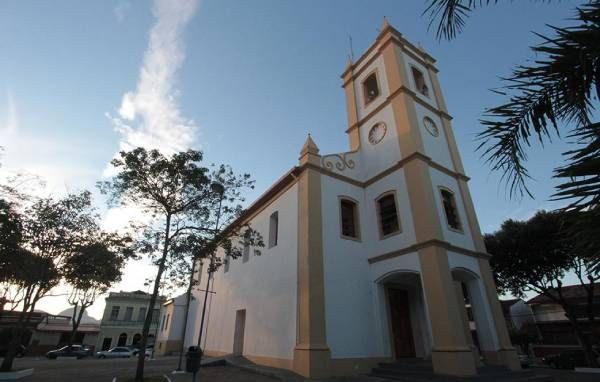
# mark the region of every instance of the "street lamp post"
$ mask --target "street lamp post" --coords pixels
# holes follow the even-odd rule
[[[210,283],[211,276],[214,263],[214,254],[215,253],[211,252],[209,265],[207,269],[207,281],[204,298],[203,305],[201,320],[200,330],[198,338],[198,346],[201,350],[202,331],[203,332],[206,309],[208,293],[209,293]],[[219,205],[216,220],[215,229],[213,233],[213,239],[216,237],[218,230],[222,204],[224,192],[224,188],[221,184],[217,183],[213,183],[211,186],[213,191],[219,195]]]

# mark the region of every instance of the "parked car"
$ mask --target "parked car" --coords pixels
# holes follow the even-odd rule
[[[136,346],[132,345],[128,346],[128,348],[132,351],[132,355],[137,356],[140,350],[140,348]],[[152,355],[153,345],[147,345],[145,351],[145,355],[146,357],[150,357]]]
[[[530,359],[528,355],[523,353],[519,353],[518,356],[520,363],[521,367],[524,368],[528,368],[530,365]]]
[[[129,358],[134,355],[132,350],[128,347],[124,346],[116,346],[118,347],[114,347],[109,350],[105,351],[100,351],[96,353],[96,357],[101,359],[106,358]]]
[[[25,355],[27,348],[23,345],[19,345],[17,348],[17,350],[16,357],[19,358],[23,357]],[[0,357],[5,357],[8,350],[8,347],[5,345],[0,345]]]
[[[556,368],[563,369],[573,369],[576,367],[583,367],[587,366],[586,358],[583,350],[567,350],[557,354],[548,355],[542,358],[543,363]],[[596,351],[593,352],[598,359],[599,355],[600,354]]]
[[[70,346],[65,346],[61,348],[47,352],[46,357],[50,359],[55,359],[58,357],[75,357],[78,359],[85,358],[91,354],[91,350],[88,346],[82,345],[72,345]]]

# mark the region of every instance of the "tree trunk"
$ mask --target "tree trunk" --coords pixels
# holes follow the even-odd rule
[[[69,340],[68,344],[69,346],[73,345],[77,331],[80,325],[81,320],[84,312],[86,308],[86,306],[82,304],[82,307],[81,305],[78,315],[76,312],[76,304],[75,306],[72,318],[72,331]],[[75,318],[76,313],[77,314],[77,318],[75,320]]]
[[[568,312],[567,317],[569,320],[577,338],[583,348],[585,357],[589,367],[598,367],[598,363],[594,353],[592,344],[588,335],[583,332],[577,320],[576,314],[573,313],[564,309]]]
[[[150,299],[148,310],[144,323],[140,348],[138,355],[138,360],[135,379],[136,382],[143,382],[145,355],[146,344],[147,346],[147,340],[150,328],[155,304],[160,288],[160,281],[165,267],[165,263],[168,253],[170,241],[169,239],[171,215],[167,213],[166,218],[165,238],[164,241],[162,257],[159,263],[158,271],[154,283],[153,293]],[[155,342],[154,346],[156,346],[156,337]]]
[[[26,304],[23,309],[19,315],[18,321],[16,327],[12,328],[11,332],[12,336],[8,346],[6,355],[3,360],[2,364],[0,367],[0,372],[7,372],[12,370],[12,365],[15,357],[17,353],[17,348],[21,343],[23,335],[23,329],[26,325],[25,316],[26,318]]]

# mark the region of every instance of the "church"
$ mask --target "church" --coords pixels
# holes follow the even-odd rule
[[[258,257],[254,248],[244,248],[243,257],[227,261],[212,277],[201,344],[207,355],[239,354],[258,364],[287,369],[311,378],[367,373],[379,363],[405,359],[430,359],[435,373],[463,376],[475,375],[481,363],[505,366],[512,370],[520,369],[516,351],[511,345],[470,192],[437,75],[435,60],[385,21],[374,43],[357,59],[349,62],[341,76],[346,102],[349,151],[323,155],[309,134],[300,151],[298,162],[248,207],[238,222],[248,223],[266,239]],[[201,324],[203,291],[197,289],[190,313],[190,328],[186,336],[185,346],[196,344]],[[207,278],[206,270],[198,276],[203,290]]]

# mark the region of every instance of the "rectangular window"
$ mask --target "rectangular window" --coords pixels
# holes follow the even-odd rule
[[[448,226],[455,230],[461,230],[461,225],[458,213],[454,196],[452,192],[446,189],[440,189],[442,200],[444,210]]]
[[[350,200],[346,199],[341,199],[340,202],[341,228],[342,237],[343,236],[351,238],[358,238],[358,230],[357,207],[356,203]]]
[[[133,307],[127,307],[125,313],[123,320],[126,321],[130,321],[132,320],[133,312]]]
[[[139,310],[138,317],[138,321],[143,321],[145,320],[147,308],[145,307],[141,307]]]
[[[365,105],[369,103],[379,96],[380,92],[377,77],[375,72],[367,77],[362,84],[363,88],[363,93],[365,101]]]
[[[111,312],[110,316],[110,320],[113,321],[117,320],[118,318],[120,307],[118,306],[113,306]]]
[[[394,194],[388,194],[381,197],[377,200],[381,236],[384,237],[390,235],[394,233],[399,232],[400,226],[397,211],[395,198]]]
[[[152,319],[152,323],[158,323],[160,318],[160,309],[155,309],[153,310]]]
[[[163,331],[168,330],[169,326],[170,313],[169,315],[168,313],[166,316],[166,322],[164,326]]]
[[[227,273],[229,270],[230,261],[229,256],[226,256],[226,257],[223,263],[224,271],[224,273]]]
[[[273,213],[272,213],[270,217],[269,232],[269,248],[271,248],[277,245],[278,243],[278,213],[277,211]]]
[[[163,331],[164,333],[166,320],[166,316],[165,314],[162,318],[161,331]]]
[[[416,88],[418,92],[425,96],[429,97],[429,91],[427,86],[425,80],[423,73],[419,70],[414,67],[410,67],[412,68],[412,73]]]
[[[250,251],[250,247],[247,245],[245,245],[243,249],[242,261],[243,263],[248,262],[249,258]]]

